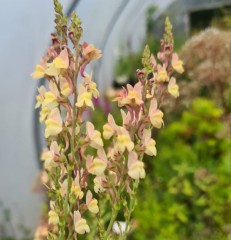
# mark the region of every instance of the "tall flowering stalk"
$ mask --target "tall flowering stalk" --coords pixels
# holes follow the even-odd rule
[[[56,16],[55,21],[58,34],[52,34],[52,45],[47,52],[32,74],[33,79],[46,78],[48,88],[41,86],[38,90],[36,108],[41,107],[40,116],[40,121],[45,123],[45,136],[49,148],[43,152],[41,158],[44,162],[44,170],[42,176],[42,180],[47,189],[47,193],[50,201],[50,209],[48,213],[48,224],[38,228],[35,235],[35,239],[78,239],[84,233],[93,237],[89,239],[126,239],[131,227],[131,217],[136,201],[136,192],[139,184],[139,180],[145,177],[145,165],[143,161],[143,155],[157,156],[156,141],[151,136],[152,128],[161,128],[163,124],[163,113],[160,109],[160,105],[168,92],[176,98],[179,94],[175,78],[172,76],[174,72],[183,73],[182,63],[173,51],[173,40],[170,23],[167,18],[164,38],[161,42],[161,50],[158,54],[157,59],[151,54],[148,46],[145,47],[142,62],[144,66],[142,70],[137,70],[138,81],[135,86],[127,85],[114,100],[121,109],[122,125],[117,124],[112,115],[108,114],[108,122],[104,125],[102,135],[90,121],[85,121],[83,115],[86,110],[94,109],[93,99],[99,97],[96,83],[92,81],[92,74],[88,74],[85,69],[90,62],[101,57],[101,51],[90,44],[79,42],[82,35],[81,21],[74,12],[71,17],[70,26],[67,25],[68,20],[63,14],[61,5],[58,0],[54,0]],[[118,211],[123,211],[126,224],[125,230],[119,224],[120,235],[115,235],[112,231],[113,224],[117,221]],[[108,147],[104,146],[106,141]]]

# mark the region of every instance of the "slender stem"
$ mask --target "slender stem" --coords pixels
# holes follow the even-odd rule
[[[134,211],[136,199],[136,194],[138,187],[139,183],[139,179],[135,181],[133,190],[131,195],[131,199],[129,204],[128,215],[126,219],[126,225],[125,230],[122,236],[122,240],[126,240],[126,238],[128,234],[130,229],[129,229],[131,217],[132,212]]]
[[[120,195],[124,188],[124,184],[121,184],[118,189],[117,194],[116,192],[115,205],[113,205],[111,218],[105,234],[104,237],[105,240],[107,240],[109,236],[114,223],[118,214],[119,210],[118,204],[118,200],[120,196]]]

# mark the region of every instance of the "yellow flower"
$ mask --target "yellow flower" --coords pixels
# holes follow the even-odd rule
[[[57,69],[67,69],[69,65],[69,60],[67,48],[64,48],[60,53],[58,57],[57,57],[53,60],[54,66]]]
[[[79,185],[72,185],[71,189],[71,193],[72,193],[77,197],[75,198],[82,199],[84,194],[82,190],[81,192],[81,189]]]
[[[55,63],[53,62],[49,63],[47,63],[47,67],[45,71],[45,74],[50,76],[57,77],[58,77],[60,73],[60,69],[55,67]]]
[[[103,127],[103,135],[104,139],[109,139],[113,136],[114,132],[114,131],[110,125],[109,124],[105,124]]]
[[[59,112],[58,108],[54,108],[49,115],[46,121],[45,122],[46,127],[45,132],[45,137],[48,138],[50,136],[55,136],[59,134],[62,130],[62,119]]]
[[[179,60],[178,56],[175,52],[172,57],[172,66],[174,69],[175,70],[179,73],[182,74],[184,72],[183,63],[181,60]]]
[[[161,128],[161,127],[163,123],[163,112],[158,109],[157,108],[157,102],[155,98],[151,100],[150,104],[149,113],[149,117],[151,122],[153,126],[157,128]]]
[[[145,153],[150,156],[156,156],[157,152],[156,147],[156,142],[152,139],[151,138],[145,147]]]
[[[156,156],[157,152],[156,148],[156,144],[155,139],[154,141],[151,137],[151,129],[145,129],[143,130],[142,143],[145,148],[145,153],[150,156]]]
[[[99,176],[97,175],[102,175],[102,174],[106,168],[107,164],[106,162],[99,158],[95,158],[91,164],[88,169],[88,172],[94,175]]]
[[[88,225],[86,220],[81,217],[81,215],[79,211],[74,211],[74,226],[76,233],[81,234],[85,234],[87,231],[87,233],[90,232],[90,229]]]
[[[168,87],[168,91],[173,97],[177,98],[179,95],[179,87],[176,83],[176,79],[173,77],[172,77],[169,82]]]
[[[120,152],[124,152],[126,148],[130,153],[134,147],[134,143],[132,142],[130,137],[129,134],[125,128],[121,127],[119,127],[117,131],[118,133],[116,144],[115,146],[115,150]]]
[[[103,148],[101,146],[97,151],[97,157],[92,160],[92,157],[88,157],[87,160],[87,164],[86,164],[88,172],[92,174],[97,176],[102,175],[105,170],[107,166],[107,157]]]
[[[104,180],[105,182],[106,180],[104,176],[96,176],[93,181],[94,181],[94,190],[96,193],[103,192],[105,190],[102,185]]]
[[[53,210],[50,210],[48,214],[49,218],[48,222],[50,223],[48,224],[52,224],[57,225],[59,222],[59,217],[57,213]]]
[[[75,105],[78,107],[85,107],[87,106],[92,108],[93,110],[94,108],[94,106],[92,100],[92,94],[89,92],[87,90],[82,84],[80,84],[78,90],[78,96],[77,101]]]
[[[41,65],[37,64],[39,65],[36,65],[35,71],[31,74],[31,77],[36,80],[37,79],[43,78],[45,75],[45,68]]]
[[[94,98],[98,98],[99,96],[99,91],[98,91],[96,83],[92,81],[92,72],[90,75],[85,72],[84,75],[84,84],[85,86],[92,95]]]
[[[161,128],[161,127],[163,123],[163,112],[159,110],[156,110],[152,115],[151,117],[150,115],[150,120],[153,126],[157,128]]]
[[[77,197],[75,198],[82,199],[84,194],[82,190],[81,189],[79,182],[79,176],[78,173],[74,180],[72,184],[71,190],[71,194],[72,193]]]
[[[99,131],[95,130],[94,125],[90,122],[88,122],[90,121],[86,122],[86,126],[87,136],[89,137],[90,141],[90,146],[96,149],[101,148],[99,147],[103,147],[103,142],[101,137],[101,133]]]
[[[108,114],[108,123],[103,126],[103,135],[104,139],[110,139],[113,135],[115,132],[117,128],[117,126],[113,117],[111,114]]]
[[[86,199],[86,203],[87,207],[89,210],[90,211],[93,213],[95,213],[95,214],[99,212],[98,201],[95,199],[94,199],[92,194],[90,190],[87,192]]]
[[[165,66],[161,67],[162,66],[158,65],[158,69],[157,78],[156,77],[157,82],[162,82],[169,81],[169,77],[166,70]]]
[[[134,144],[131,140],[129,135],[121,134],[122,135],[118,135],[116,144],[115,148],[117,148],[115,149],[121,152],[124,152],[126,148],[129,152],[134,148]]]
[[[35,108],[37,108],[41,106],[44,100],[44,96],[46,92],[46,90],[44,86],[42,86],[38,88],[38,92],[40,93],[36,96],[36,101],[37,99],[36,103]]]
[[[63,77],[61,77],[60,80],[60,86],[62,95],[66,96],[67,97],[71,94],[71,90],[69,84],[65,78]]]
[[[60,75],[61,71],[61,69],[67,69],[69,65],[69,61],[67,49],[66,48],[60,52],[59,56],[54,59],[53,62],[49,63],[47,63],[47,68],[44,73],[50,76],[58,77]]]
[[[140,179],[145,178],[145,176],[144,163],[138,160],[138,156],[137,156],[136,152],[133,151],[129,153],[128,158],[128,174],[131,178],[136,179]]]
[[[40,122],[42,122],[46,119],[49,114],[50,114],[51,110],[46,107],[42,106],[42,108],[40,112]]]

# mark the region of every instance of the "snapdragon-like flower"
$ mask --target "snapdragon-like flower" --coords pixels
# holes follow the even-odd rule
[[[117,129],[118,128],[112,115],[110,114],[108,114],[108,123],[103,126],[103,135],[104,139],[109,139],[113,136]]]
[[[136,152],[133,151],[129,153],[128,158],[128,174],[131,178],[136,179],[144,178],[145,176],[144,163],[139,160],[138,161],[138,156]]]
[[[90,75],[86,73],[84,73],[84,84],[85,86],[94,98],[98,98],[99,96],[99,91],[98,91],[96,83],[92,81],[92,72]]]
[[[84,195],[83,191],[81,189],[79,182],[79,178],[77,175],[76,177],[72,184],[71,189],[71,193],[73,193],[76,197],[78,199],[82,199]]]
[[[90,232],[90,230],[89,225],[88,225],[86,220],[85,219],[81,217],[81,215],[79,211],[74,211],[74,226],[76,233],[80,234],[84,234]]]
[[[67,49],[66,48],[60,52],[59,56],[56,57],[52,62],[44,64],[45,63],[42,63],[38,65],[36,65],[36,69],[35,70],[31,75],[33,79],[39,79],[45,77],[45,75],[56,77],[60,74],[61,69],[67,69],[69,64]]]
[[[50,150],[48,151],[44,151],[41,156],[41,160],[44,160],[45,161],[44,165],[45,169],[51,170],[53,168],[58,166],[57,162],[56,161],[60,156],[59,149],[58,145],[56,141],[53,141],[50,146]]]
[[[60,82],[61,94],[65,96],[66,97],[70,96],[72,92],[71,88],[67,80],[65,79],[67,78],[61,77],[60,78]]]
[[[90,108],[94,109],[94,106],[92,100],[92,93],[88,91],[87,90],[82,84],[79,84],[78,93],[78,97],[77,101],[75,105],[80,108],[81,107],[92,107]]]
[[[90,144],[89,145],[94,148],[97,149],[101,147],[103,147],[103,142],[101,137],[101,133],[99,131],[95,130],[94,126],[91,122],[87,121],[89,122],[86,122],[86,129],[87,135],[90,141]]]
[[[53,224],[56,225],[59,223],[59,217],[57,213],[53,210],[50,210],[48,214],[49,218],[49,224]]]
[[[45,64],[37,64],[35,70],[31,75],[32,78],[36,80],[37,79],[43,78],[45,75],[45,70],[46,66],[43,65]]]
[[[44,107],[49,109],[50,110],[51,110],[57,107],[58,106],[58,102],[57,99],[59,95],[59,92],[57,86],[54,84],[56,83],[50,82],[49,87],[50,91],[45,92],[44,97],[44,99],[42,103],[42,107],[44,108]]]
[[[97,59],[101,57],[102,56],[101,52],[102,51],[97,49],[93,46],[95,45],[89,44],[88,45],[85,41],[82,45],[83,51],[83,58],[87,60],[88,61],[92,61]]]
[[[163,65],[163,67],[159,65],[157,67],[158,70],[156,80],[158,82],[165,82],[169,81],[169,77],[167,72],[166,69],[165,65]]]
[[[150,103],[149,113],[149,117],[151,122],[153,126],[157,128],[161,128],[161,127],[163,123],[163,112],[158,109],[157,108],[157,102],[155,98],[153,98]]]
[[[171,77],[171,78],[168,85],[168,91],[173,97],[177,98],[179,95],[179,87],[176,83],[176,79],[173,77]]]
[[[46,127],[45,132],[45,137],[47,138],[51,136],[57,136],[62,130],[62,123],[63,125],[62,119],[59,112],[58,108],[53,108],[55,109],[52,109],[46,121],[45,122]]]
[[[97,157],[93,159],[91,156],[88,156],[87,161],[86,167],[87,167],[88,172],[92,174],[97,176],[102,175],[105,170],[107,166],[107,158],[103,148],[98,148],[97,153]]]
[[[48,212],[49,220],[48,218],[48,223],[51,224],[55,225],[59,224],[60,219],[58,214],[56,210],[55,209],[55,203],[54,201],[50,201],[50,209],[52,209]]]
[[[98,201],[97,199],[93,198],[93,196],[90,190],[88,190],[86,197],[86,205],[89,211],[91,211],[91,212],[96,214],[97,213],[99,212]]]
[[[128,152],[129,150],[129,152],[133,150],[134,146],[134,144],[130,137],[129,133],[127,132],[125,128],[121,127],[120,126],[118,133],[118,135],[116,141],[115,147],[115,151],[118,151],[122,153],[127,149]]]
[[[181,74],[184,72],[183,63],[180,59],[179,61],[179,58],[177,54],[175,52],[172,56],[172,66],[174,70]]]
[[[38,89],[39,94],[36,96],[36,103],[35,108],[39,108],[42,104],[44,100],[45,96],[46,90],[44,86],[40,86]]]
[[[119,94],[113,101],[118,101],[118,105],[121,106],[123,106],[128,105],[132,107],[139,106],[142,104],[143,104],[142,95],[143,87],[141,83],[142,82],[137,82],[133,88],[130,84],[127,84],[127,89],[122,89]]]
[[[94,191],[97,193],[101,193],[105,191],[104,186],[103,188],[103,183],[106,182],[105,176],[103,175],[99,175],[101,176],[96,176],[93,181],[94,183]]]
[[[145,149],[145,153],[150,156],[156,156],[157,152],[156,148],[156,144],[155,139],[154,141],[151,137],[151,129],[145,129],[143,130],[142,143]]]

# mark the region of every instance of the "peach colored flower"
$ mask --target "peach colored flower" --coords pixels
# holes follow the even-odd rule
[[[107,166],[107,158],[103,148],[98,148],[97,153],[97,157],[93,159],[92,157],[88,157],[87,160],[87,165],[86,165],[88,172],[92,174],[97,176],[102,175],[105,170]]]
[[[179,58],[177,54],[175,52],[172,56],[172,66],[174,69],[175,70],[179,73],[182,74],[184,72],[183,63],[180,59],[179,61]]]
[[[59,92],[57,86],[54,84],[56,83],[50,82],[49,87],[50,91],[47,91],[44,96],[44,100],[43,101],[42,106],[48,108],[50,110],[51,110],[57,107],[58,105],[57,99],[59,95]]]
[[[57,57],[53,60],[54,66],[57,69],[67,69],[69,65],[69,60],[67,48],[64,48]]]
[[[87,121],[86,124],[86,129],[87,135],[90,140],[90,144],[89,145],[94,148],[97,149],[101,147],[103,147],[103,142],[101,137],[101,133],[99,131],[95,130],[94,126],[91,122]]]
[[[118,135],[116,141],[115,147],[115,151],[118,151],[122,153],[127,149],[129,152],[133,150],[134,146],[134,144],[131,140],[130,136],[126,129],[122,127],[120,127],[118,133]]]
[[[171,77],[171,78],[168,85],[168,91],[173,97],[177,98],[179,95],[179,87],[176,83],[176,79],[173,77]]]
[[[45,122],[46,127],[45,132],[45,137],[47,138],[51,136],[55,136],[59,134],[62,130],[62,124],[63,124],[61,116],[58,108],[53,108],[55,109],[52,109],[46,121]]]
[[[49,218],[48,223],[51,224],[57,225],[59,222],[59,217],[57,213],[53,210],[50,210],[48,213]]]
[[[41,160],[44,160],[45,161],[44,166],[44,168],[49,170],[55,167],[57,167],[57,162],[54,161],[60,157],[59,149],[58,145],[56,141],[53,141],[50,146],[50,150],[48,151],[44,151],[41,156]]]
[[[145,176],[144,163],[139,160],[136,152],[133,151],[129,153],[128,158],[128,174],[131,178],[136,179],[145,178]]]
[[[157,69],[158,71],[156,79],[157,82],[164,82],[169,81],[169,77],[167,73],[165,65],[163,65],[163,67],[159,65],[158,64]]]
[[[99,212],[98,201],[94,198],[93,197],[93,196],[90,190],[89,189],[86,195],[86,203],[88,210],[95,214]]]
[[[157,108],[157,102],[155,98],[151,100],[150,104],[149,113],[149,117],[151,122],[153,126],[157,128],[161,128],[161,127],[163,123],[163,112],[158,109]]]
[[[99,91],[98,91],[96,83],[92,81],[92,72],[90,75],[86,73],[84,73],[84,84],[87,89],[91,94],[94,98],[98,98],[99,96]]]
[[[88,61],[92,61],[101,57],[102,56],[101,52],[102,51],[97,49],[93,46],[95,45],[89,44],[88,45],[85,41],[82,45],[83,51],[83,55],[84,59],[86,59]]]
[[[82,199],[84,195],[84,194],[82,190],[81,189],[79,182],[79,178],[77,175],[76,177],[72,184],[71,189],[71,193],[72,193],[77,197],[75,198]]]
[[[118,97],[113,100],[114,101],[118,101],[119,106],[123,106],[127,105],[132,106],[141,106],[139,105],[143,104],[142,95],[142,91],[143,87],[141,83],[142,82],[137,82],[133,88],[130,84],[127,84],[127,89],[128,90],[124,89],[120,92]]]
[[[150,156],[156,156],[157,152],[156,148],[156,144],[155,139],[154,141],[151,137],[151,129],[145,129],[143,130],[142,143],[145,148],[145,153]]]
[[[110,139],[113,135],[115,132],[117,128],[117,126],[113,117],[111,114],[108,114],[108,123],[103,126],[103,135],[104,139]]]
[[[77,234],[82,234],[89,233],[90,231],[89,225],[88,225],[86,220],[82,218],[80,212],[78,211],[74,211],[74,224],[75,232],[79,233]]]
[[[41,106],[44,100],[45,96],[46,90],[44,86],[40,86],[38,89],[39,94],[36,96],[36,103],[35,108],[37,108]]]
[[[60,88],[62,95],[64,95],[66,97],[70,96],[71,92],[71,90],[70,86],[68,82],[64,77],[60,77]]]
[[[94,109],[94,106],[92,100],[92,94],[88,91],[87,90],[81,83],[78,88],[78,96],[77,101],[75,105],[80,108],[83,107],[92,107],[90,108]]]
[[[43,78],[45,75],[45,66],[41,64],[37,64],[35,68],[35,70],[31,75],[32,78],[36,80],[37,79]]]

